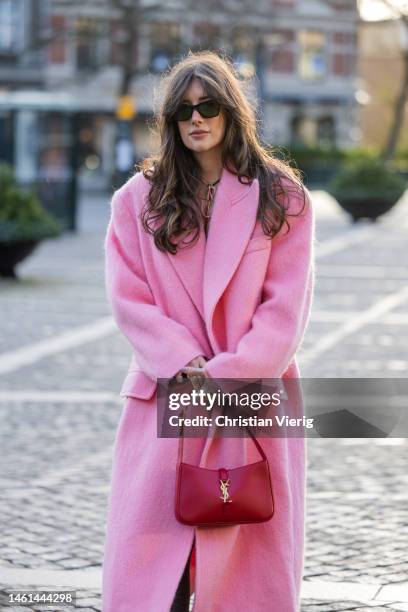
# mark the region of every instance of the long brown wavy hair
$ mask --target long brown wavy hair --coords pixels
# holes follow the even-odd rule
[[[153,129],[159,136],[159,150],[136,166],[151,183],[148,199],[141,216],[143,228],[154,236],[154,242],[158,249],[175,254],[179,246],[178,239],[183,235],[183,245],[188,246],[197,241],[203,220],[197,195],[200,184],[200,168],[192,152],[183,144],[174,116],[193,77],[199,78],[206,94],[220,103],[226,119],[225,134],[222,144],[222,165],[237,176],[241,183],[251,183],[255,177],[259,180],[260,192],[257,219],[261,220],[264,233],[272,238],[278,233],[284,223],[290,228],[287,218],[301,213],[305,205],[305,194],[300,170],[292,167],[273,153],[279,149],[265,146],[261,143],[257,133],[257,122],[256,103],[246,89],[251,82],[242,80],[237,73],[230,59],[224,55],[211,51],[189,51],[188,55],[174,65],[163,76],[160,84],[161,100],[153,118]],[[295,215],[288,212],[287,198],[292,190],[303,193],[303,208]],[[193,231],[192,239],[187,242],[184,238]],[[290,189],[282,184],[282,178],[290,185]]]

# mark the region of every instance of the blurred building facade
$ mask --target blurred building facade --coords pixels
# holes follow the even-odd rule
[[[190,49],[222,49],[231,55],[242,74],[253,75],[263,119],[262,137],[264,141],[277,145],[298,144],[347,147],[357,144],[359,139],[359,107],[355,98],[357,61],[357,17],[356,0],[263,0],[255,3],[244,0],[225,2],[186,0],[172,0],[160,5],[152,0],[139,0],[139,21],[135,26],[137,39],[132,60],[137,71],[131,81],[130,92],[134,97],[137,111],[132,126],[136,160],[141,158],[156,146],[146,122],[153,112],[153,95],[162,71]],[[114,0],[71,1],[57,0],[0,0],[3,48],[0,65],[0,113],[11,113],[17,138],[12,147],[5,139],[7,120],[0,130],[0,156],[13,156],[20,178],[29,180],[41,155],[43,172],[51,176],[64,171],[72,142],[72,129],[78,138],[81,179],[84,185],[107,188],[115,165],[115,113],[122,72],[124,31],[121,13]],[[18,26],[24,22],[24,36]]]
[[[393,117],[395,102],[400,92],[401,85],[404,80],[404,54],[408,54],[408,44],[406,28],[398,18],[378,21],[362,21],[359,25],[359,53],[358,64],[359,86],[356,97],[361,98],[361,117],[362,145],[384,147],[390,129]],[[408,107],[406,104],[404,122],[402,127],[398,144],[402,148],[408,148]]]
[[[42,89],[45,85],[45,79],[44,66],[38,53],[34,50],[38,33],[42,28],[41,24],[45,16],[46,6],[39,0],[28,1],[8,0],[0,0],[0,93],[18,89]],[[0,105],[0,159],[12,163],[14,159],[16,141],[16,117],[13,111],[13,106],[7,103]]]

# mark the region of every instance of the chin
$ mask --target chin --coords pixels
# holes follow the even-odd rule
[[[211,149],[213,147],[207,147],[209,146],[204,147],[195,145],[197,146],[188,146],[187,148],[192,151],[195,152],[199,153],[201,152],[205,152]]]
[[[205,152],[210,150],[217,146],[216,144],[212,143],[194,143],[190,148],[195,151],[200,152]]]

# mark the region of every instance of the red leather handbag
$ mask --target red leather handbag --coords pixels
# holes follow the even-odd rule
[[[189,464],[183,462],[183,432],[181,431],[179,444],[175,507],[175,514],[178,521],[184,524],[201,527],[212,527],[265,522],[270,520],[274,513],[274,502],[268,460],[259,442],[247,426],[247,428],[263,460],[254,463],[231,469],[222,468],[216,469],[209,469]]]

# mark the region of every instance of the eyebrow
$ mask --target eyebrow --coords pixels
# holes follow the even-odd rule
[[[203,96],[199,98],[199,100],[203,100],[211,97],[208,95],[205,96]],[[184,98],[182,101],[183,102],[190,102],[191,104],[191,101],[187,99]]]

